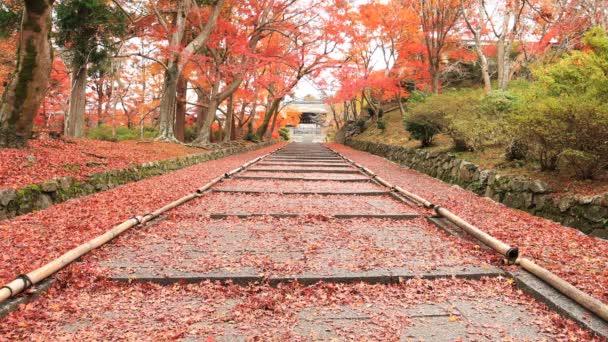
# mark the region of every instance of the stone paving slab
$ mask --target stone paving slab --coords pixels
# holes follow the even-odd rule
[[[353,166],[343,162],[301,162],[303,161],[295,162],[276,162],[271,161],[267,162],[260,162],[255,164],[256,166],[271,167],[321,167],[348,168]]]
[[[350,174],[361,174],[360,170],[353,168],[333,168],[329,167],[325,168],[319,167],[314,167],[309,168],[301,167],[294,168],[284,167],[280,168],[276,167],[268,168],[256,167],[252,167],[247,169],[247,173],[260,172],[283,173],[327,173]]]
[[[166,220],[140,231],[134,236],[102,250],[103,255],[93,264],[100,274],[119,281],[151,281],[160,283],[187,282],[199,282],[205,280],[232,281],[236,283],[245,283],[267,281],[274,283],[296,281],[306,284],[320,282],[349,282],[390,283],[418,277],[431,279],[448,277],[477,278],[503,274],[500,270],[483,262],[478,258],[462,254],[457,243],[444,238],[441,232],[434,230],[422,218],[408,223],[380,219],[357,221],[333,220],[318,220],[314,218],[270,219],[264,217],[245,220],[233,219],[216,221],[177,214],[174,220]]]
[[[373,215],[391,215],[396,217],[405,216],[419,215],[420,211],[389,196],[355,196],[337,195],[333,196],[311,195],[288,195],[268,193],[264,194],[250,194],[216,193],[212,192],[196,200],[189,202],[183,206],[184,210],[195,216],[201,216],[217,214],[243,215],[278,214],[303,215],[321,215],[341,217]]]
[[[297,174],[291,173],[263,173],[265,172],[249,173],[246,172],[236,175],[232,178],[237,179],[267,180],[278,180],[323,181],[357,182],[370,182],[371,178],[361,174],[360,175],[354,174],[317,174],[301,173]]]
[[[344,195],[363,196],[382,196],[390,194],[390,191],[373,190],[363,191],[323,191],[319,190],[315,191],[302,191],[294,190],[296,191],[282,190],[253,190],[242,188],[227,188],[225,189],[214,189],[213,192],[224,193],[231,193],[254,194],[274,194],[297,195],[322,195],[326,196],[333,195],[339,195],[346,196]]]
[[[276,180],[254,179],[255,180],[238,178],[226,181],[214,187],[214,191],[220,190],[247,191],[265,191],[288,192],[309,192],[316,193],[331,192],[339,194],[341,193],[368,192],[386,192],[387,188],[375,184],[371,182],[363,182],[359,183],[349,182],[327,181],[309,182],[311,181]]]

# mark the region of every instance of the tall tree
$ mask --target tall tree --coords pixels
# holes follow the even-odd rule
[[[126,17],[123,11],[111,5],[107,0],[63,0],[57,7],[57,25],[59,29],[57,36],[57,44],[66,50],[66,59],[72,70],[72,85],[69,111],[64,122],[64,132],[66,136],[75,137],[83,137],[84,131],[87,81],[89,73],[89,65],[100,67],[116,48],[116,42],[114,38],[122,36],[126,29]]]
[[[19,41],[18,63],[14,77],[6,89],[0,104],[0,147],[7,147],[20,148],[25,147],[31,135],[34,120],[45,95],[50,76],[52,64],[51,57],[51,46],[49,39],[51,28],[51,19],[52,7],[54,0],[25,0],[23,9]]]
[[[177,90],[179,78],[185,66],[190,60],[192,56],[198,54],[206,45],[215,27],[223,5],[225,1],[221,0],[212,1],[210,12],[204,25],[201,23],[200,28],[200,32],[190,41],[184,47],[183,40],[189,23],[188,19],[190,15],[201,14],[197,2],[191,2],[191,0],[179,0],[176,3],[171,25],[167,23],[164,16],[154,6],[154,9],[159,21],[168,35],[168,54],[161,100],[160,107],[160,131],[157,139],[167,141],[178,141],[175,137],[175,117],[177,102]]]
[[[486,94],[491,92],[492,88],[489,69],[489,63],[483,48],[483,43],[482,38],[487,30],[487,24],[488,25],[484,0],[475,0],[470,4],[464,0],[460,0],[462,14],[467,27],[472,35],[474,42],[474,49],[478,59],[484,84],[484,90]]]
[[[415,0],[414,5],[420,17],[422,30],[424,34],[424,39],[428,62],[429,72],[431,79],[431,87],[434,93],[439,93],[441,71],[442,53],[447,42],[448,36],[455,24],[461,13],[461,8],[458,0]]]

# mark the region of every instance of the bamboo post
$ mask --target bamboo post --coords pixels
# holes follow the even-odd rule
[[[112,228],[108,231],[69,251],[52,261],[27,274],[19,276],[14,280],[0,288],[0,303],[22,292],[31,286],[36,284],[62,269],[77,259],[112,240],[132,227],[148,222],[159,216],[163,213],[191,200],[198,197],[214,185],[223,179],[232,174],[240,172],[249,166],[265,158],[269,155],[279,150],[280,148],[272,152],[257,158],[232,171],[209,182],[194,193],[189,194],[160,208],[153,212],[142,216],[136,216]]]

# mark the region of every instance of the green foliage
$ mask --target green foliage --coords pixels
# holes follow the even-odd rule
[[[455,148],[460,151],[473,150],[480,150],[487,146],[495,145],[504,139],[505,131],[504,118],[508,113],[513,104],[515,97],[511,94],[503,92],[496,92],[484,97],[482,89],[463,89],[459,90],[447,91],[443,94],[426,97],[424,101],[411,103],[409,107],[409,112],[406,118],[406,129],[413,133],[413,137],[418,140],[427,139],[423,144],[425,146],[432,142],[432,138],[427,135],[437,129],[449,135],[455,143]],[[419,131],[415,134],[412,130]]]
[[[108,1],[102,0],[64,0],[56,5],[56,23],[58,30],[55,38],[58,45],[69,50],[71,54],[71,64],[79,66],[89,63],[100,66],[117,47],[115,37],[124,35],[127,27],[125,14],[117,8],[110,5]]]
[[[528,142],[531,151],[539,161],[543,170],[554,170],[558,168],[571,168],[582,178],[591,178],[608,163],[608,38],[604,30],[595,28],[586,33],[584,41],[590,48],[583,51],[574,51],[553,64],[540,67],[533,70],[534,75],[538,80],[523,96],[517,107],[517,114],[514,118],[514,127],[519,138]]]
[[[590,179],[594,177],[595,173],[599,170],[602,165],[602,161],[600,156],[590,153],[578,150],[567,148],[569,149],[564,150],[560,155],[561,160],[574,169],[577,175],[581,178],[586,179]]]
[[[278,130],[279,134],[283,140],[288,141],[290,140],[290,133],[289,129],[285,128],[282,128]]]
[[[212,131],[212,140],[216,142],[219,142],[223,140],[225,134],[223,128],[220,128],[220,129]]]
[[[414,139],[421,141],[422,147],[431,146],[435,135],[441,132],[441,127],[437,124],[433,122],[420,120],[419,121],[411,120],[406,120],[405,124],[406,128]]]
[[[426,98],[430,96],[430,94],[417,91],[415,91],[411,93],[408,98],[407,101],[408,104],[413,104],[417,103],[424,102]]]
[[[365,126],[366,120],[362,119],[358,119],[355,123],[357,127],[360,127],[358,128],[363,129]]]
[[[102,125],[91,129],[87,132],[87,138],[91,139],[117,142],[115,141],[131,140],[140,138],[140,133],[138,129],[130,129],[126,127],[122,126],[116,128],[116,134],[114,137],[112,134],[112,128],[106,125]],[[146,128],[144,131],[144,138],[147,134],[149,136],[153,136],[154,129]]]
[[[385,131],[386,127],[386,122],[382,120],[378,120],[377,123],[377,128],[383,131]]]
[[[258,142],[260,142],[260,138],[256,133],[252,132],[248,132],[245,137],[245,140],[257,143]]]
[[[184,138],[185,142],[192,142],[197,138],[198,134],[195,124],[190,126],[186,126],[185,129],[184,134]]]
[[[16,8],[12,8],[4,4],[0,4],[0,39],[4,39],[14,33],[16,29],[19,25],[19,22],[21,18],[21,13]]]

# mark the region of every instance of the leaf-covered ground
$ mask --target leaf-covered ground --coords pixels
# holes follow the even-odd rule
[[[113,226],[135,215],[141,215],[159,208],[174,200],[194,191],[199,187],[216,177],[278,147],[276,145],[258,150],[200,164],[168,174],[132,183],[104,192],[63,202],[47,209],[20,216],[10,220],[0,221],[0,282],[5,283],[21,273],[26,273],[48,262],[70,249],[108,230]]]
[[[312,286],[282,285],[277,288],[261,285],[245,287],[206,283],[187,285],[162,286],[149,284],[115,284],[71,275],[70,279],[81,279],[77,282],[64,282],[64,288],[54,288],[20,310],[9,315],[0,326],[0,338],[10,340],[143,340],[194,340],[217,341],[249,340],[253,341],[354,340],[394,341],[424,338],[429,341],[440,339],[464,337],[469,340],[519,340],[533,338],[537,340],[580,341],[600,340],[520,292],[509,280],[502,278],[468,281],[453,279],[428,281],[415,279],[396,285],[348,285],[320,284]]]
[[[572,228],[565,227],[559,224],[497,203],[418,172],[404,168],[383,158],[355,150],[339,144],[329,144],[328,146],[374,171],[381,177],[394,184],[402,187],[448,209],[478,227],[510,245],[519,247],[522,255],[535,260],[541,265],[585,291],[608,303],[608,241],[588,236]]]
[[[192,154],[204,153],[204,150],[192,148],[177,144],[158,142],[129,141],[111,142],[87,139],[72,139],[66,140],[41,138],[29,141],[29,147],[25,149],[0,149],[0,189],[5,188],[17,189],[26,185],[40,183],[55,178],[67,176],[83,179],[92,173],[115,169],[120,169],[147,162],[161,160]]]

